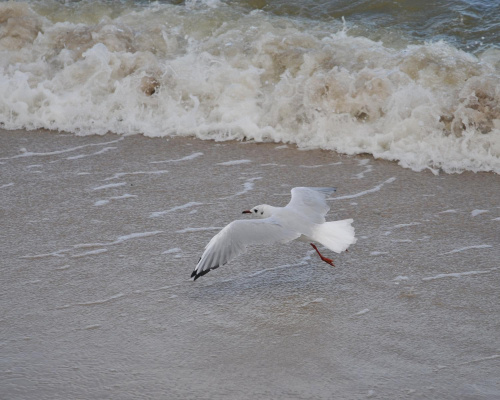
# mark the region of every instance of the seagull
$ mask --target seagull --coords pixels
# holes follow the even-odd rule
[[[237,256],[246,251],[247,246],[277,243],[286,243],[297,239],[309,242],[322,260],[330,265],[334,266],[333,260],[323,256],[313,242],[316,242],[337,253],[344,251],[352,244],[356,243],[355,231],[352,225],[353,219],[326,222],[325,216],[330,209],[326,202],[326,197],[337,190],[332,187],[296,187],[291,190],[291,201],[284,207],[275,207],[265,204],[256,206],[249,210],[245,210],[242,214],[249,214],[258,219],[236,220],[226,226],[210,240],[191,275],[194,281],[200,277],[228,262]]]

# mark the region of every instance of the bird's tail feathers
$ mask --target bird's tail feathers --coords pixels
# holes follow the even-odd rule
[[[337,253],[339,253],[347,249],[352,244],[356,243],[357,239],[355,236],[355,228],[351,225],[354,219],[345,219],[345,220],[326,222],[316,226],[312,238],[313,240],[318,242],[329,249]]]

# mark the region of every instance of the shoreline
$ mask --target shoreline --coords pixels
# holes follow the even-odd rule
[[[500,245],[500,177],[492,172],[433,175],[430,171],[416,172],[370,156],[347,156],[324,150],[300,150],[275,143],[212,142],[191,138],[149,138],[142,136],[79,136],[42,131],[0,131],[0,189],[2,229],[3,291],[1,306],[5,361],[0,374],[1,393],[8,398],[38,399],[119,397],[264,399],[274,397],[328,399],[334,393],[343,398],[365,398],[369,395],[395,400],[410,392],[416,396],[446,399],[481,398],[481,392],[499,396],[498,375],[500,305],[498,301]],[[333,269],[318,259],[308,245],[297,243],[257,247],[194,282],[188,279],[207,241],[224,225],[241,217],[241,211],[260,203],[283,205],[289,201],[290,189],[296,186],[337,186],[327,220],[353,218],[358,240],[344,255],[331,254],[337,267]]]

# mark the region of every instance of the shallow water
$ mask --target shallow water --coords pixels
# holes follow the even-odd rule
[[[79,137],[44,132],[0,131],[0,186],[2,263],[0,397],[11,399],[195,398],[262,399],[276,398],[491,399],[499,398],[500,347],[499,268],[500,187],[497,174],[487,173],[436,176],[428,172],[417,173],[367,156],[348,157],[321,150],[301,151],[280,145],[227,142],[218,144],[185,138],[157,139],[111,135]],[[206,243],[222,226],[242,216],[240,211],[264,202],[282,206],[288,202],[290,187],[306,185],[338,187],[328,219],[354,218],[358,242],[342,255],[333,254],[336,269],[320,261],[307,243],[258,247],[193,283],[188,278]]]

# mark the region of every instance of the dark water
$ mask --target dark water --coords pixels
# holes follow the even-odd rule
[[[272,15],[326,22],[344,18],[355,32],[382,39],[387,35],[401,35],[411,41],[417,42],[443,40],[457,47],[474,52],[500,46],[500,0],[455,0],[443,1],[421,0],[416,1],[404,0],[340,0],[328,1],[306,0],[267,0],[181,1],[172,0],[155,2],[149,1],[101,1],[97,2],[87,1],[59,1],[64,8],[78,8],[87,3],[88,7],[96,7],[94,3],[99,3],[98,8],[107,3],[111,13],[116,14],[118,10],[140,7],[149,7],[154,4],[173,4],[181,6],[195,6],[203,3],[214,6],[225,5],[235,8],[242,8],[248,11],[261,10]],[[36,3],[43,7],[57,2],[40,1]]]
[[[373,38],[378,30],[381,38],[389,32],[393,34],[402,35],[413,41],[444,40],[458,47],[475,51],[482,50],[491,46],[498,47],[500,43],[500,2],[495,0],[460,0],[442,1],[420,0],[416,1],[404,0],[395,1],[391,0],[340,0],[328,1],[306,0],[231,0],[224,3],[234,6],[239,6],[252,10],[261,10],[275,15],[308,19],[315,21],[328,21],[345,18],[347,22],[354,25],[354,30],[360,33],[370,31]],[[190,2],[180,1],[170,1],[174,4],[183,5]]]
[[[462,0],[442,1],[420,0],[416,1],[364,0],[352,1],[348,0],[328,1],[244,0],[232,2],[251,8],[258,8],[275,14],[299,17],[315,20],[329,20],[343,17],[350,23],[354,24],[359,31],[368,30],[375,31],[380,29],[403,35],[412,40],[418,41],[437,40],[442,39],[462,48],[478,50],[490,46],[498,46],[500,42],[500,1],[490,1]]]

